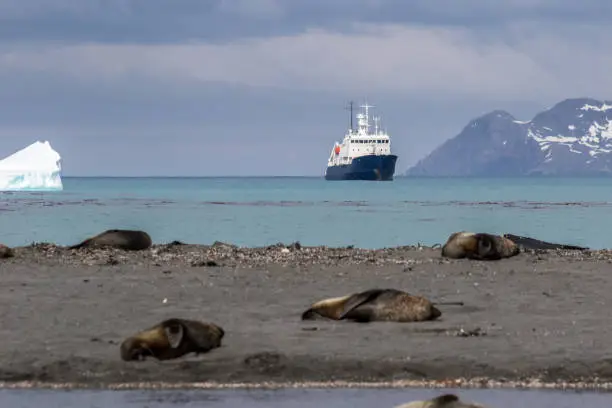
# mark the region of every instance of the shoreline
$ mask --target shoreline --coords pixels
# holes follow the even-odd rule
[[[183,383],[159,382],[110,383],[95,385],[87,383],[23,382],[0,382],[0,389],[11,390],[39,389],[52,390],[82,390],[107,391],[160,390],[275,390],[298,389],[416,389],[424,388],[433,389],[512,389],[528,391],[544,390],[585,392],[612,393],[612,382],[585,382],[579,381],[541,382],[536,379],[525,381],[502,381],[483,378],[474,378],[472,379],[457,379],[445,381],[401,380],[386,382],[314,381],[292,382],[261,382],[257,383],[239,382],[226,383],[204,382],[191,382]]]
[[[304,247],[297,244],[250,248],[218,243],[211,245],[155,245],[147,250],[132,252],[110,249],[71,250],[46,243],[14,248],[16,257],[0,260],[5,292],[1,303],[3,341],[0,345],[0,388],[191,389],[266,388],[352,388],[442,387],[612,390],[612,357],[605,348],[612,333],[612,317],[605,306],[612,303],[612,279],[607,278],[612,260],[612,250],[527,250],[514,257],[495,261],[453,260],[440,257],[440,248],[413,246],[379,249]],[[314,301],[377,287],[397,288],[441,302],[464,301],[464,306],[443,306],[441,318],[430,322],[400,323],[302,322],[299,315]],[[221,347],[199,356],[190,355],[171,361],[121,362],[118,347],[124,338],[170,317],[191,318],[220,324],[226,332]]]

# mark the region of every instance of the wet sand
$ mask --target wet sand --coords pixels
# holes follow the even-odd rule
[[[439,249],[410,247],[377,250],[283,247],[242,249],[226,245],[205,246],[163,245],[135,253],[112,250],[70,250],[49,245],[16,248],[16,257],[0,261],[2,281],[1,312],[0,379],[6,386],[20,382],[78,383],[93,387],[122,383],[157,382],[180,384],[192,382],[259,384],[266,382],[326,382],[330,381],[401,382],[414,385],[421,381],[495,381],[498,385],[538,379],[544,382],[612,382],[612,353],[608,348],[612,332],[612,253],[605,251],[533,251],[499,261],[448,260],[440,257]],[[443,314],[438,321],[414,323],[301,322],[300,315],[313,301],[376,287],[400,289],[438,301],[464,301],[465,306],[440,306]],[[216,322],[226,330],[222,347],[207,354],[168,361],[121,362],[118,344],[126,337],[172,316]]]

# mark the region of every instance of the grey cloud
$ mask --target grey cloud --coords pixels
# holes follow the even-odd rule
[[[236,0],[56,0],[52,2],[41,0],[1,0],[0,5],[0,42],[26,41],[171,43],[189,41],[217,42],[241,38],[296,34],[311,27],[350,32],[356,22],[373,23],[420,24],[466,26],[486,32],[516,20],[565,23],[607,23],[607,16],[612,10],[612,3],[606,0],[583,0],[579,2],[566,0],[436,0]]]
[[[123,80],[152,81],[177,89],[195,87],[215,81],[255,86],[259,89],[270,87],[305,91],[368,92],[374,90],[399,94],[406,93],[425,98],[443,96],[448,97],[487,98],[496,97],[541,99],[585,92],[594,94],[612,83],[608,74],[612,58],[601,51],[607,43],[606,27],[573,26],[561,32],[522,24],[514,26],[507,40],[480,38],[470,30],[415,26],[367,26],[359,36],[320,32],[313,32],[294,37],[280,37],[220,45],[200,44],[162,45],[112,45],[42,46],[11,50],[0,54],[0,71],[26,74],[59,73],[73,77],[77,86],[89,82],[89,86],[111,89],[109,85]],[[589,75],[577,75],[584,67],[583,61],[589,61]],[[149,91],[145,87],[135,95],[125,95],[127,101]],[[124,93],[120,88],[116,90],[118,96]],[[156,102],[146,100],[143,106]]]

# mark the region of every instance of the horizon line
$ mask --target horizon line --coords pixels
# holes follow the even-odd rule
[[[172,176],[156,175],[124,176],[94,175],[71,175],[69,176],[61,176],[62,179],[83,179],[88,178],[92,179],[96,178],[117,179],[186,179],[225,178],[299,178],[324,179],[324,175],[293,175],[289,176],[273,175],[178,175]],[[547,178],[612,178],[612,174],[568,175],[547,175],[543,174],[523,175],[499,175],[495,176],[477,175],[463,175],[459,176],[445,175],[411,175],[399,174],[394,176],[394,179],[439,179],[443,178],[454,179],[480,179],[484,178],[491,179],[496,179],[519,178],[524,179]]]

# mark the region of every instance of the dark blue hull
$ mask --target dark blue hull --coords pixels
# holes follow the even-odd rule
[[[328,167],[325,174],[325,180],[356,180],[379,181],[389,181],[393,180],[397,158],[397,155],[368,155],[353,159],[352,163],[347,165],[340,165]]]

